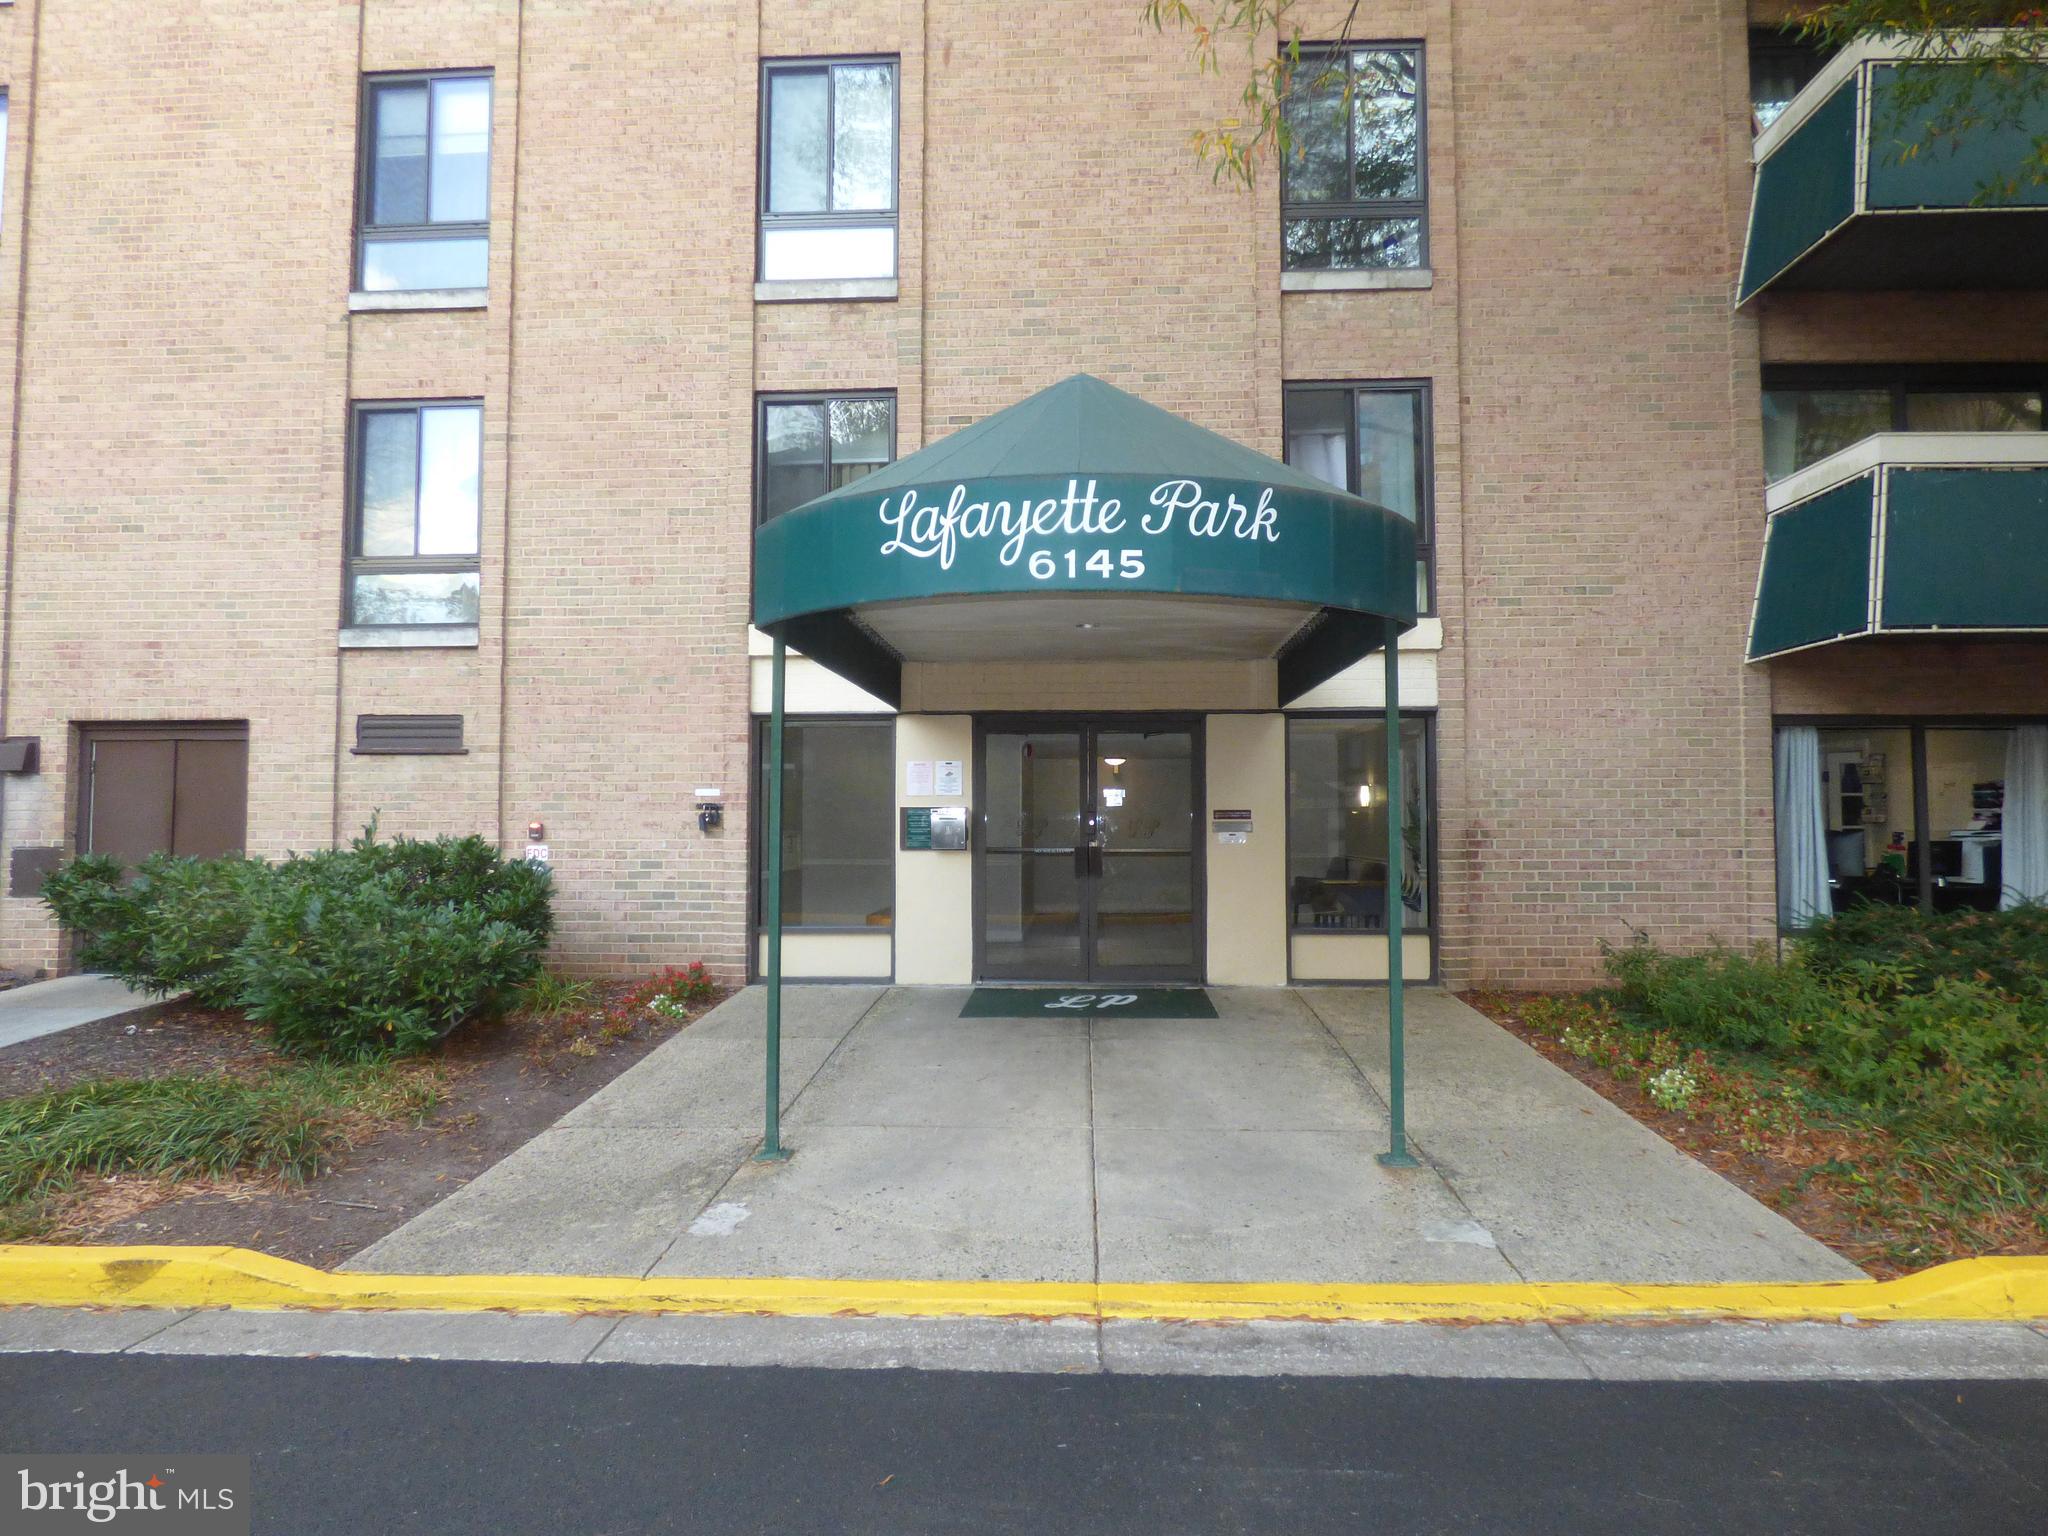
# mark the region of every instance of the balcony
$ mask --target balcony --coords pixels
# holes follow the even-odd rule
[[[1773,484],[1767,493],[1768,524],[1748,646],[1751,662],[1846,639],[1878,635],[2048,633],[2048,445],[2042,433],[1886,433],[1874,435]]]
[[[2048,102],[2032,103],[2025,122],[1979,126],[1955,144],[1938,140],[1902,160],[1900,148],[1926,139],[1918,119],[1901,120],[1890,103],[1899,70],[1899,44],[1872,40],[1835,57],[1755,141],[1755,186],[1738,301],[1745,304],[1765,290],[2007,289],[2047,287],[2048,185],[2022,185],[2004,202],[1988,201],[1984,189],[2026,163],[2037,137],[2048,133]]]

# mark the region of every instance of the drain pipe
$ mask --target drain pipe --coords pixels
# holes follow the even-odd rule
[[[1404,819],[1405,807],[1401,780],[1402,754],[1398,666],[1398,625],[1390,616],[1384,626],[1384,711],[1387,757],[1387,877],[1386,894],[1388,965],[1390,1147],[1377,1160],[1389,1168],[1413,1168],[1421,1166],[1409,1150],[1405,1128],[1405,1040],[1403,954],[1403,924],[1405,904]]]
[[[782,893],[786,642],[780,633],[775,634],[771,674],[771,705],[767,773],[764,898],[766,906],[765,938],[766,948],[765,1133],[757,1161],[784,1161],[790,1155],[781,1142],[779,1120],[782,978]]]

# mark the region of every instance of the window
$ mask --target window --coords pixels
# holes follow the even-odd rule
[[[2043,431],[2044,396],[2048,396],[2048,368],[2012,368],[2001,365],[1981,367],[1816,369],[1801,366],[1766,369],[1762,397],[1766,479],[1781,479],[1875,433],[1891,431]]]
[[[353,505],[348,598],[349,622],[356,626],[476,625],[479,613],[479,562],[481,406],[474,402],[358,405],[354,425]]]
[[[892,59],[767,64],[764,69],[759,277],[764,281],[894,278],[896,272],[897,65]]]
[[[850,484],[893,460],[895,452],[895,399],[891,393],[829,396],[765,396],[760,399],[756,452],[757,520],[764,522],[828,492]]]
[[[1433,612],[1433,522],[1431,486],[1432,460],[1429,387],[1423,382],[1288,386],[1284,399],[1286,461],[1293,467],[1411,519],[1417,525],[1417,611]]]
[[[1760,132],[1771,125],[1803,88],[1815,78],[1828,56],[1817,46],[1800,38],[1795,29],[1752,28],[1749,46],[1753,131]]]
[[[1777,732],[1777,819],[1780,925],[1790,930],[1861,904],[1918,906],[1932,912],[1987,910],[2048,897],[2041,864],[2025,855],[2048,846],[2048,725],[2028,722],[1868,721],[1782,722]]]
[[[1387,850],[1386,731],[1381,718],[1303,715],[1288,718],[1288,917],[1292,929],[1317,932],[1385,932],[1387,924]],[[1404,930],[1423,931],[1432,928],[1430,877],[1433,830],[1433,794],[1430,781],[1429,720],[1411,716],[1401,721],[1404,866],[1400,880]]]
[[[895,839],[893,721],[886,719],[785,721],[781,904],[784,927],[887,929],[893,920]],[[757,801],[754,828],[757,924],[766,918],[765,842],[766,798],[769,792],[767,721],[756,720]]]
[[[469,289],[487,286],[492,77],[487,73],[370,78],[364,92],[357,287],[363,291]]]
[[[1420,46],[1362,48],[1304,58],[1295,75],[1301,87],[1288,98],[1285,120],[1294,144],[1285,159],[1282,184],[1283,264],[1287,270],[1394,269],[1424,266],[1427,242]],[[1351,111],[1342,111],[1348,87]]]

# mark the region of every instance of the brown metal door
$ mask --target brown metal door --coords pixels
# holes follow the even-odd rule
[[[166,851],[203,858],[241,851],[246,847],[247,740],[220,729],[188,737],[157,728],[111,727],[88,730],[84,742],[87,776],[81,843],[83,851],[111,856],[130,865],[153,853]]]
[[[205,859],[244,851],[246,840],[247,744],[246,740],[182,739],[178,741],[173,801],[171,852]]]

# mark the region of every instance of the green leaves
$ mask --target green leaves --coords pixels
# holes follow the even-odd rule
[[[160,994],[188,987],[202,1005],[238,1008],[269,1027],[282,1045],[304,1054],[354,1061],[426,1050],[467,1019],[502,1010],[513,990],[537,974],[552,927],[551,877],[541,866],[504,859],[480,837],[378,843],[368,831],[347,848],[271,864],[240,858],[201,861],[158,855],[146,860],[127,884],[113,860],[82,858],[50,878],[44,896],[61,923],[79,936],[82,961]]]

